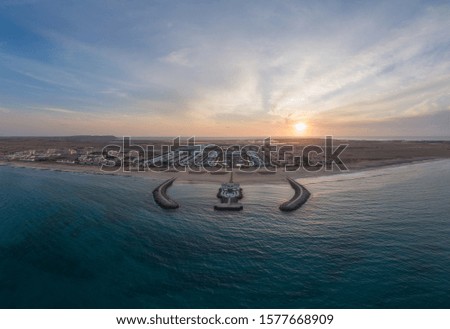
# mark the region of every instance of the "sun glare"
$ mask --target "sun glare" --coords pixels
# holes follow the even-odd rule
[[[296,131],[300,133],[304,132],[307,128],[307,125],[305,123],[301,122],[297,123],[296,122],[295,127]]]

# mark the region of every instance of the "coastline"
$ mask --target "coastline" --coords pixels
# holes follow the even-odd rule
[[[205,172],[197,173],[188,172],[160,171],[120,171],[111,172],[101,171],[100,167],[95,166],[60,164],[58,163],[6,161],[0,161],[0,166],[8,166],[16,168],[26,168],[30,169],[98,175],[105,175],[129,177],[138,177],[158,181],[164,181],[169,179],[175,177],[179,183],[186,183],[190,184],[201,183],[221,183],[228,178],[228,172],[217,174]],[[286,177],[294,179],[310,178],[367,171],[387,167],[393,167],[417,163],[428,162],[448,159],[440,157],[418,157],[409,159],[401,159],[379,160],[355,162],[348,166],[349,171],[341,171],[337,169],[330,171],[321,170],[314,172],[310,172],[302,168],[288,173],[281,168],[271,175],[261,171],[249,172],[244,172],[237,170],[233,170],[236,180],[243,184],[286,184]]]

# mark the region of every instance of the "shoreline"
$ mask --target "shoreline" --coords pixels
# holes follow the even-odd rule
[[[101,171],[99,167],[93,166],[74,165],[54,163],[47,163],[0,161],[0,166],[7,166],[15,168],[25,168],[29,169],[76,173],[96,175],[106,175],[128,177],[139,177],[156,181],[164,181],[174,176],[179,183],[195,184],[198,183],[221,183],[227,179],[229,172],[225,172],[218,174],[213,174],[206,172],[199,173],[166,171],[167,172],[147,171],[142,172],[134,171],[123,171],[109,172]],[[265,172],[244,172],[237,170],[233,170],[236,180],[243,184],[286,184],[286,177],[294,179],[311,178],[367,171],[388,167],[394,167],[411,164],[429,162],[448,159],[448,158],[435,157],[431,158],[418,157],[409,159],[399,159],[364,161],[354,163],[350,166],[348,171],[333,170],[329,171],[322,170],[314,172],[309,172],[302,168],[291,172],[287,172],[281,169],[272,174],[268,174]]]

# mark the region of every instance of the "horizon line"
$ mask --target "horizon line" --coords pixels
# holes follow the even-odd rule
[[[166,135],[144,136],[139,136],[125,135],[121,136],[102,134],[97,135],[85,134],[81,134],[77,135],[0,135],[0,138],[78,138],[84,137],[101,138],[112,138],[117,139],[127,137],[138,139],[150,139],[155,138],[159,139],[168,138],[172,139],[175,138],[180,138],[187,139],[192,137],[206,139],[204,138],[213,139],[253,139],[276,138],[299,139],[321,139],[330,136],[337,139],[369,140],[425,140],[446,141],[450,140],[450,135],[444,136],[428,136],[424,135],[414,136],[397,135],[387,136],[366,136],[348,135],[344,136],[331,134],[327,135],[313,136],[272,136],[268,135],[262,136],[212,136],[190,135],[183,136],[181,135]]]

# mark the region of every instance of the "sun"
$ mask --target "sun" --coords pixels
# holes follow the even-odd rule
[[[297,132],[301,133],[305,131],[307,129],[307,125],[303,122],[299,122],[295,124],[295,128]]]

